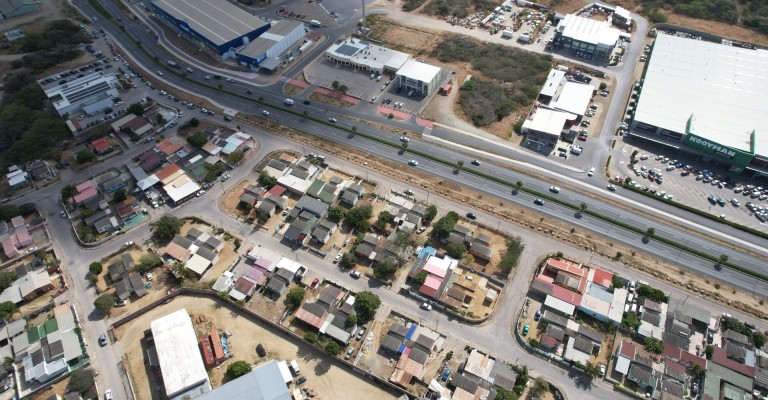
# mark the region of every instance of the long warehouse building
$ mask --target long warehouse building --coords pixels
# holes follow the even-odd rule
[[[768,176],[768,111],[768,51],[680,37],[659,33],[652,48],[641,85],[636,85],[639,92],[636,108],[631,101],[627,112],[632,119],[630,137],[663,145],[673,151],[681,151],[697,156],[704,162],[711,162],[727,166],[732,173],[747,177]]]
[[[173,29],[182,34],[199,47],[207,50],[224,59],[235,57],[236,50],[246,45],[270,28],[270,24],[257,16],[249,14],[233,4],[225,0],[157,0],[152,3],[152,8],[158,18]]]

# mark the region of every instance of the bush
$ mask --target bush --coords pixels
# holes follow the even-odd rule
[[[148,253],[141,256],[139,261],[135,267],[138,272],[143,272],[156,267],[162,265],[162,260],[157,254],[153,253]]]
[[[346,214],[345,220],[350,226],[359,231],[365,231],[369,229],[370,225],[369,221],[372,216],[373,210],[372,206],[369,204],[364,204],[366,205],[357,206],[349,210]]]
[[[518,265],[520,256],[524,250],[525,246],[520,236],[507,240],[507,248],[503,254],[501,260],[498,267],[505,271],[510,271]]]
[[[92,152],[88,150],[83,150],[85,151],[82,151],[76,155],[75,159],[78,164],[85,164],[92,161],[96,158],[96,155]]]
[[[164,215],[155,222],[151,224],[151,229],[153,238],[158,241],[168,241],[180,233],[180,230],[184,222],[174,216]]]
[[[247,362],[242,360],[239,360],[234,362],[227,367],[226,374],[230,379],[235,379],[248,373],[252,371],[251,365]]]
[[[318,341],[318,337],[316,333],[314,332],[307,332],[304,337],[306,341],[312,344],[314,344]]]
[[[645,350],[651,353],[657,354],[661,354],[664,350],[662,342],[660,340],[650,337],[646,337],[644,340],[644,346]]]
[[[414,277],[413,278],[414,283],[419,284],[419,285],[423,284],[428,276],[428,272],[423,270],[422,270]]]
[[[333,340],[331,340],[326,344],[325,348],[325,352],[329,355],[334,356],[338,355],[341,351],[341,348],[338,343]]]
[[[462,258],[467,251],[466,246],[462,243],[453,243],[446,246],[446,251],[447,255],[453,258],[458,260]]]
[[[117,300],[116,296],[112,294],[105,294],[98,297],[94,302],[94,306],[101,311],[108,312],[114,305]]]
[[[192,135],[187,137],[187,142],[194,147],[199,148],[203,147],[207,142],[208,140],[207,136],[203,133],[196,133]]]
[[[103,265],[98,262],[94,262],[89,265],[89,270],[91,274],[98,275],[103,271]]]
[[[667,298],[666,294],[662,291],[658,289],[653,288],[648,285],[640,285],[637,290],[638,295],[641,297],[648,298],[656,302],[666,302]]]
[[[300,287],[293,287],[288,293],[286,297],[287,300],[292,304],[300,304],[303,299],[305,295],[306,291],[304,288]]]
[[[67,386],[67,388],[74,392],[82,393],[86,392],[94,386],[95,382],[94,377],[94,373],[92,369],[83,367],[84,368],[79,368],[73,371],[69,379]]]
[[[265,171],[261,171],[258,178],[258,183],[265,187],[265,188],[270,189],[277,184],[277,179],[271,176]]]
[[[9,203],[8,205],[0,205],[0,220],[9,221],[13,218],[17,216],[22,215],[18,207]]]

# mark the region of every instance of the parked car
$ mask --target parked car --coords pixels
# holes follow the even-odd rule
[[[358,341],[362,339],[366,331],[366,328],[362,327],[358,332],[356,337]]]
[[[476,215],[474,213],[470,212],[466,214],[466,217],[469,219],[474,220],[476,219]]]
[[[350,272],[350,275],[354,278],[358,279],[362,276],[361,275],[358,271],[354,270]]]
[[[99,344],[103,347],[107,345],[107,341],[106,336],[105,334],[101,334],[98,339]]]
[[[349,360],[354,352],[354,347],[350,347],[346,353],[344,358],[346,359],[344,360]]]
[[[107,400],[113,400],[113,394],[111,389],[107,389],[104,393],[104,399]]]
[[[303,377],[298,378],[296,382],[297,385],[302,384],[305,382],[306,382],[307,378],[305,376],[301,376]]]
[[[425,310],[430,311],[432,310],[432,306],[429,304],[425,302],[421,304],[420,308],[424,309]]]
[[[527,324],[525,324],[523,328],[522,335],[526,337],[529,332],[529,325]]]
[[[539,318],[540,320],[542,314],[540,310],[537,310],[536,315],[535,313],[534,319],[535,321],[539,321]]]
[[[341,254],[337,254],[334,259],[333,262],[333,263],[337,263],[341,258],[342,256]]]

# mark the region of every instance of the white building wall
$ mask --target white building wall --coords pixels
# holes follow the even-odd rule
[[[304,37],[305,31],[305,26],[301,24],[295,27],[291,32],[286,35],[279,41],[274,44],[266,53],[267,57],[273,58],[277,58],[283,53],[300,40]]]

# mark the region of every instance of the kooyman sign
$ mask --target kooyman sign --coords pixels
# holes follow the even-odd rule
[[[729,159],[734,164],[744,166],[748,165],[754,157],[752,153],[737,149],[731,148],[709,140],[690,134],[689,134],[685,141],[685,144],[691,147],[699,150],[706,154]]]

